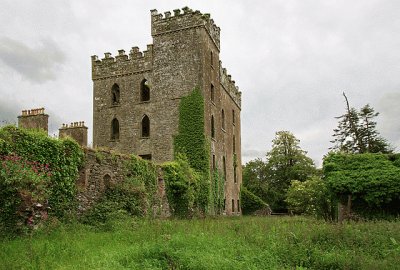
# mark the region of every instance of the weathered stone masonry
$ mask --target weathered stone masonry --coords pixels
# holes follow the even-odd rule
[[[105,53],[105,57],[101,60],[96,56],[92,56],[93,102],[93,147],[105,147],[125,153],[133,153],[160,163],[173,160],[173,138],[177,134],[179,119],[179,103],[181,98],[187,95],[197,86],[201,89],[205,102],[205,132],[211,142],[210,167],[215,166],[226,175],[225,190],[226,214],[236,214],[240,212],[239,202],[240,186],[242,181],[240,120],[241,102],[241,94],[219,59],[220,45],[220,29],[208,15],[184,7],[161,15],[155,10],[151,10],[151,31],[153,42],[144,52],[140,52],[138,47],[133,47],[127,56],[124,50],[119,50],[117,57],[112,57],[111,53]]]

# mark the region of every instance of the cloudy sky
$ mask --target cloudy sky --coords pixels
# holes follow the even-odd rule
[[[330,146],[332,132],[337,123],[334,117],[344,113],[345,106],[341,92],[345,91],[352,106],[359,108],[368,103],[379,112],[378,130],[400,151],[400,0],[320,0],[186,1],[95,0],[91,1],[68,0],[2,0],[0,18],[0,124],[16,122],[16,117],[22,109],[45,107],[50,116],[50,132],[55,135],[61,124],[83,120],[92,128],[92,89],[90,56],[96,54],[103,58],[103,53],[109,51],[115,55],[118,49],[128,50],[134,46],[139,46],[142,51],[152,42],[150,31],[150,10],[155,8],[161,13],[186,6],[204,13],[209,13],[221,30],[221,60],[242,91],[242,154],[244,162],[263,156],[269,150],[276,131],[289,130],[301,141],[300,145],[318,165]]]

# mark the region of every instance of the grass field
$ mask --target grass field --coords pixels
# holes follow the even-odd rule
[[[33,235],[9,240],[2,240],[0,244],[0,269],[183,269],[396,269],[400,269],[400,222],[384,222],[386,221],[351,223],[340,225],[299,217],[247,217],[221,218],[194,220],[153,220],[123,219],[95,228],[80,224],[56,225],[36,231]]]

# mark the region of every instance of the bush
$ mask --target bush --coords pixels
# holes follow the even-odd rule
[[[303,214],[312,215],[319,218],[323,218],[326,220],[332,220],[332,209],[333,205],[332,198],[331,194],[329,192],[325,182],[319,177],[312,177],[304,182],[293,180],[287,192],[286,202],[287,202],[289,211],[295,214]]]
[[[251,192],[245,187],[241,186],[241,204],[242,212],[244,215],[253,214],[255,211],[267,209],[267,212],[271,213],[269,205],[260,198]]]
[[[68,139],[60,140],[48,137],[44,132],[19,129],[13,126],[7,126],[0,129],[0,152],[2,163],[0,174],[0,226],[8,231],[12,231],[17,227],[24,224],[34,222],[26,217],[25,223],[20,213],[27,211],[30,219],[33,210],[33,205],[40,207],[47,204],[50,208],[49,213],[60,218],[73,209],[76,191],[75,182],[78,175],[78,170],[83,160],[83,152],[79,146],[75,141]],[[44,212],[42,208],[37,210]]]
[[[166,189],[166,193],[172,214],[178,217],[188,217],[192,216],[198,204],[198,195],[200,178],[200,174],[194,171],[190,166],[186,157],[182,155],[178,155],[177,160],[163,164],[162,167],[164,173],[164,177]]]

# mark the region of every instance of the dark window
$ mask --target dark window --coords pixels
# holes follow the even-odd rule
[[[119,122],[115,117],[112,121],[111,126],[111,139],[114,140],[119,140],[119,135],[120,131],[119,126]]]
[[[238,166],[234,165],[234,183],[237,183],[237,167]]]
[[[212,158],[212,168],[215,172],[216,168],[216,162],[215,155],[213,155]]]
[[[110,175],[106,174],[103,178],[103,184],[105,189],[109,188],[110,187],[111,179]]]
[[[215,102],[215,93],[214,86],[212,83],[210,88],[211,96],[211,101],[214,102]]]
[[[120,89],[118,85],[119,84],[114,84],[112,87],[112,104],[115,105],[119,104],[120,102]]]
[[[232,199],[232,212],[235,212],[234,201],[234,199]]]
[[[226,198],[224,198],[223,206],[224,208],[224,212],[226,209]]]
[[[141,136],[144,137],[149,137],[150,135],[150,121],[148,116],[146,115],[145,115],[142,120],[141,124],[142,128],[141,129],[142,131]]]
[[[222,124],[222,128],[225,129],[225,114],[223,108],[221,114]]]
[[[232,145],[233,153],[237,152],[235,151],[236,149],[236,142],[235,135],[233,135],[233,140]]]
[[[147,80],[145,79],[143,79],[140,85],[140,100],[143,101],[149,101],[150,99],[150,88]]]
[[[232,110],[232,123],[235,124],[235,112],[236,111]]]
[[[213,53],[211,50],[210,54],[210,58],[211,66],[213,66],[214,59],[213,58]]]
[[[237,212],[240,212],[240,200],[237,200]]]
[[[223,160],[223,168],[224,178],[226,182],[226,160],[224,155]]]
[[[139,155],[142,159],[147,160],[152,160],[152,155],[150,154],[146,154],[144,155]]]
[[[214,138],[215,138],[215,129],[214,122],[214,118],[215,117],[211,116],[211,137]]]

